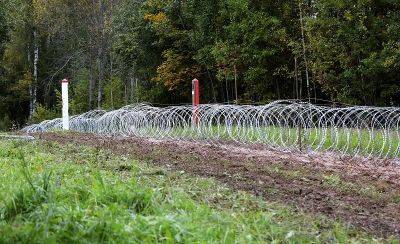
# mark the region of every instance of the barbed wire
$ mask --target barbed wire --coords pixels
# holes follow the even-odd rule
[[[400,108],[394,107],[372,107],[362,106],[340,107],[319,106],[294,100],[281,100],[262,105],[203,104],[195,108],[189,105],[162,107],[154,107],[148,104],[133,104],[114,111],[95,110],[70,118],[70,130],[81,132],[164,139],[186,139],[203,140],[212,143],[219,143],[229,141],[244,144],[259,144],[278,149],[290,151],[323,152],[335,152],[339,154],[354,157],[398,160],[400,151],[400,136],[399,132],[400,116]],[[22,131],[30,133],[35,132],[42,132],[62,129],[62,120],[59,118],[24,127]]]

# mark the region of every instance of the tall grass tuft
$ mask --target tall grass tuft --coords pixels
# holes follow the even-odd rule
[[[24,214],[34,211],[37,208],[43,203],[48,201],[49,199],[51,188],[51,172],[44,172],[38,177],[34,179],[31,174],[29,169],[29,165],[22,150],[17,150],[17,160],[19,160],[20,171],[23,176],[24,181],[26,185],[21,187],[16,193],[14,193],[10,200],[6,201],[2,209],[0,209],[0,220],[4,220],[9,221],[16,217],[17,215]]]

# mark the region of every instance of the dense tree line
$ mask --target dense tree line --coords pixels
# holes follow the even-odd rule
[[[352,104],[396,106],[400,104],[400,2],[394,0],[177,0],[1,0],[0,8],[0,130],[47,118],[58,116],[60,108],[60,80],[66,76],[71,82],[71,108],[73,113],[79,113],[99,107],[110,109],[137,102],[150,102],[158,104],[170,104],[189,103],[191,98],[191,80],[195,77],[201,81],[201,102],[247,103],[254,102],[263,103],[276,99],[321,99]]]

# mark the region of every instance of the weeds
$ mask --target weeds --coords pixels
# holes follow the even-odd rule
[[[21,187],[17,192],[12,195],[11,199],[5,202],[4,206],[1,210],[0,219],[8,221],[12,220],[16,216],[20,214],[25,214],[29,213],[33,211],[37,208],[41,206],[41,204],[48,201],[50,197],[51,192],[51,171],[47,172],[43,172],[38,179],[33,179],[30,172],[28,163],[22,150],[18,149],[16,158],[20,164],[20,171],[26,185]]]
[[[169,172],[99,150],[92,154],[93,149],[73,146],[75,148],[61,147],[55,143],[43,145],[39,143],[14,146],[8,142],[0,142],[0,208],[1,212],[0,225],[0,243],[26,242],[35,243],[91,243],[96,242],[137,243],[216,243],[254,243],[277,242],[297,243],[310,242],[338,242],[363,241],[370,242],[375,240],[364,233],[355,231],[341,223],[330,221],[321,216],[310,216],[278,204],[267,203],[253,196],[240,192],[234,192],[210,180],[189,177],[184,174]],[[17,169],[9,165],[18,165]]]

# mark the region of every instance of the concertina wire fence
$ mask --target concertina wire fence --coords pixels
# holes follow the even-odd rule
[[[155,107],[145,104],[139,104],[129,105],[114,111],[95,110],[71,117],[70,122],[70,129],[74,131],[102,134],[163,139],[190,139],[207,141],[211,143],[234,142],[242,144],[259,144],[281,150],[306,152],[310,153],[321,152],[333,152],[340,155],[369,159],[389,159],[398,162],[400,150],[400,136],[399,132],[400,116],[400,108],[392,107],[376,107],[358,106],[334,108],[336,107],[319,106],[308,103],[285,100],[257,106],[253,105],[237,105],[203,104],[195,108],[190,105],[185,106]],[[25,127],[21,130],[28,133],[62,130],[62,119],[58,118]]]

